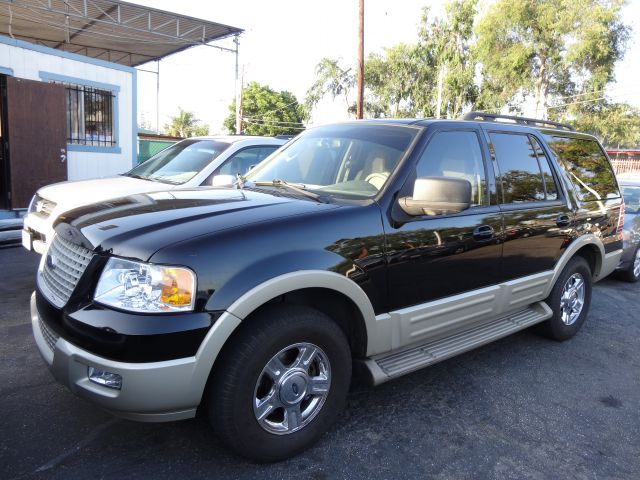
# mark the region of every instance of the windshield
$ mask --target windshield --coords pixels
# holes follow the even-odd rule
[[[378,193],[409,148],[420,129],[408,126],[376,124],[367,122],[356,124],[335,125],[316,128],[306,131],[282,150],[273,155],[247,174],[246,180],[250,182],[270,182],[274,180],[294,184],[315,192],[363,198],[374,196]]]
[[[640,213],[640,186],[626,186],[622,185],[621,187],[625,203],[625,208],[626,212],[631,213]]]
[[[182,184],[190,180],[208,165],[225,150],[229,147],[229,144],[220,141],[191,139],[182,141],[165,149],[125,174],[128,176],[175,184]]]

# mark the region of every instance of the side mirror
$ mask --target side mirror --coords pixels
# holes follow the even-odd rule
[[[413,196],[400,198],[398,201],[401,208],[408,214],[413,216],[426,215],[437,215],[458,213],[469,208],[471,203],[471,183],[467,180],[449,177],[422,177],[416,179],[414,186]]]
[[[236,176],[232,175],[227,175],[223,174],[214,176],[211,180],[211,187],[233,187],[237,180]]]

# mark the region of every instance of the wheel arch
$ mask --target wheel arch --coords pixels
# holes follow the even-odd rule
[[[546,295],[550,294],[551,290],[564,269],[571,259],[577,256],[584,258],[587,262],[591,271],[594,281],[598,279],[602,270],[605,253],[604,246],[601,240],[593,234],[588,234],[578,238],[568,245],[556,264],[553,271],[553,276],[547,288]]]
[[[593,277],[596,277],[602,269],[602,257],[601,253],[597,247],[593,244],[588,244],[583,246],[575,252],[574,257],[578,256],[583,257],[589,266]]]
[[[251,289],[235,301],[218,319],[208,333],[196,354],[197,364],[192,381],[193,389],[198,398],[202,398],[207,381],[215,366],[216,359],[241,324],[262,308],[276,301],[287,303],[308,305],[321,311],[334,320],[345,333],[352,349],[352,356],[363,358],[368,350],[369,334],[375,327],[376,318],[372,305],[364,291],[354,282],[346,277],[333,272],[309,270],[293,272],[275,277]]]
[[[252,289],[239,298],[228,308],[228,312],[243,320],[270,302],[277,300],[287,303],[308,305],[326,314],[339,324],[349,340],[354,356],[364,356],[367,350],[368,334],[375,319],[374,310],[366,294],[356,283],[344,276],[333,272],[312,270],[294,272],[278,276]]]

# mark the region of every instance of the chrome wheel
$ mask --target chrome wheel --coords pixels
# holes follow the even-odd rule
[[[298,343],[285,348],[272,357],[260,374],[255,387],[253,408],[256,420],[263,429],[270,433],[281,435],[292,433],[301,429],[311,422],[320,411],[328,395],[331,383],[331,367],[327,356],[323,350],[317,346],[309,343]]]
[[[563,288],[560,300],[561,321],[566,325],[571,325],[575,323],[583,309],[585,297],[585,284],[584,279],[580,273],[574,273],[566,282]]]
[[[640,277],[640,249],[638,249],[635,254],[632,273],[633,271],[633,276],[636,278]]]

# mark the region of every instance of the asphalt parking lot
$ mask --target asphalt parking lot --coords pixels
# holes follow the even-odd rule
[[[607,279],[595,286],[589,319],[577,337],[565,343],[552,342],[528,330],[374,389],[358,387],[349,396],[348,405],[338,424],[312,449],[297,458],[274,465],[255,465],[229,454],[216,440],[203,418],[166,424],[143,424],[113,418],[55,383],[38,354],[32,337],[28,309],[38,257],[17,246],[0,250],[0,464],[0,477],[7,479],[28,478],[196,478],[271,479],[301,477],[309,479],[375,478],[496,479],[639,479],[640,471],[640,286]]]

